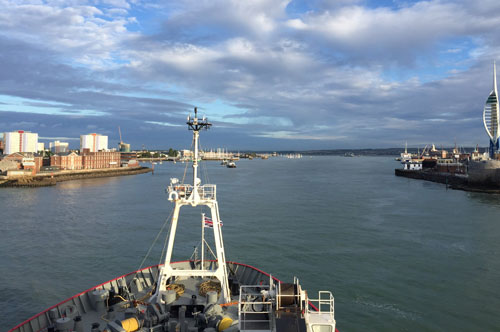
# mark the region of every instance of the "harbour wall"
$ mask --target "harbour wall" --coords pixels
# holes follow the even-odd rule
[[[7,178],[0,182],[0,187],[32,187],[53,186],[58,182],[83,179],[92,178],[109,177],[131,175],[146,173],[152,171],[152,169],[145,167],[135,167],[131,168],[104,169],[96,170],[63,171],[44,174],[39,174],[32,176],[26,176],[14,178],[13,179]]]
[[[445,184],[448,188],[468,191],[500,194],[500,172],[496,170],[489,172],[477,172],[478,176],[470,177],[469,175],[438,172],[430,170],[413,170],[395,169],[395,175],[415,179],[430,181]],[[492,177],[491,174],[495,174],[495,177]]]
[[[453,174],[422,170],[413,170],[395,169],[395,176],[401,176],[416,179],[418,179],[435,182],[446,184],[451,186],[466,185],[468,182],[466,176],[462,176],[454,175]]]

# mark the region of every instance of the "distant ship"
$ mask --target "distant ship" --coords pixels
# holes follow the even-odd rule
[[[319,291],[317,299],[310,299],[296,277],[292,283],[284,283],[269,274],[249,265],[226,260],[222,234],[222,223],[216,198],[216,184],[202,184],[198,176],[199,158],[199,134],[202,129],[208,129],[211,125],[206,118],[199,119],[195,108],[194,117],[189,116],[187,122],[188,128],[193,131],[194,155],[192,162],[193,174],[192,183],[182,183],[173,177],[167,189],[169,201],[175,203],[163,264],[143,268],[103,283],[76,295],[51,307],[13,328],[8,332],[106,332],[213,332],[217,331],[234,332],[335,332],[334,299],[330,291]],[[172,263],[172,257],[180,209],[184,207],[205,211],[200,216],[201,240],[190,259]],[[212,248],[204,235],[213,231]],[[241,234],[243,241],[252,241],[252,234]]]
[[[401,163],[410,162],[412,159],[412,154],[410,153],[408,153],[407,146],[407,141],[405,144],[405,149],[404,153],[401,153],[399,161],[401,161]]]

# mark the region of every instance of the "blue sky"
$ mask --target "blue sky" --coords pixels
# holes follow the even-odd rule
[[[407,141],[410,146],[439,145],[487,146],[488,140],[482,125],[482,108],[492,85],[492,64],[500,51],[500,2],[491,0],[436,1],[345,0],[281,1],[274,0],[234,1],[205,0],[167,1],[116,0],[28,1],[0,0],[0,131],[29,130],[45,138],[66,137],[75,149],[79,135],[92,132],[108,135],[112,146],[118,142],[118,126],[122,127],[123,139],[135,148],[184,148],[190,145],[189,132],[180,125],[195,105],[214,123],[213,129],[202,137],[204,147],[237,149],[270,150],[396,147]]]

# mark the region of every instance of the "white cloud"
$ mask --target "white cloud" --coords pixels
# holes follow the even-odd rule
[[[120,1],[122,8],[106,9],[104,11],[83,1],[74,6],[56,2],[52,2],[36,4],[18,4],[12,1],[4,1],[0,15],[0,34],[32,43],[57,52],[78,63],[98,65],[108,62],[112,59],[111,54],[119,52],[121,42],[131,34],[127,30],[126,26],[131,21],[122,17],[127,14],[125,1]]]
[[[199,101],[209,106],[215,100],[222,100],[243,112],[242,117],[225,117],[227,128],[239,128],[251,136],[308,140],[356,140],[360,142],[388,142],[396,136],[434,134],[443,123],[441,114],[449,113],[451,118],[472,119],[482,103],[482,91],[490,77],[490,59],[500,54],[500,38],[494,34],[500,21],[496,2],[448,1],[422,1],[395,8],[368,8],[360,1],[324,2],[312,11],[287,16],[288,1],[261,0],[251,1],[193,1],[144,3],[120,1],[75,1],[70,5],[57,1],[22,3],[0,0],[0,45],[6,45],[0,56],[0,71],[5,78],[0,80],[0,93],[24,96],[41,104],[65,103],[60,114],[91,114],[162,125],[175,124],[175,116]],[[443,131],[461,130],[465,135],[474,121],[456,121]],[[137,7],[147,18],[133,16]],[[173,94],[164,87],[171,85],[178,87]],[[448,66],[443,68],[441,57],[447,57]],[[147,25],[148,31],[134,31]],[[432,80],[422,78],[429,71]],[[163,99],[167,95],[177,101]],[[465,58],[456,63],[456,56]]]

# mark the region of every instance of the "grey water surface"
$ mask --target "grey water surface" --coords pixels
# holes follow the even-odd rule
[[[305,157],[301,159],[240,160],[236,169],[228,169],[215,162],[204,163],[203,169],[209,172],[201,178],[216,184],[228,260],[249,264],[272,274],[286,282],[297,276],[312,298],[318,290],[331,290],[334,294],[337,325],[340,331],[500,331],[500,196],[449,190],[441,184],[395,177],[394,168],[400,166],[390,157]],[[59,183],[54,188],[0,189],[0,323],[5,331],[37,313],[75,294],[108,280],[137,269],[172,209],[164,190],[171,177],[183,178],[186,163],[155,165],[155,174],[82,180]],[[188,259],[200,236],[200,211],[197,207],[194,212],[182,214],[175,249],[175,258]],[[165,239],[164,233],[152,248],[151,254],[143,266],[158,264]]]

